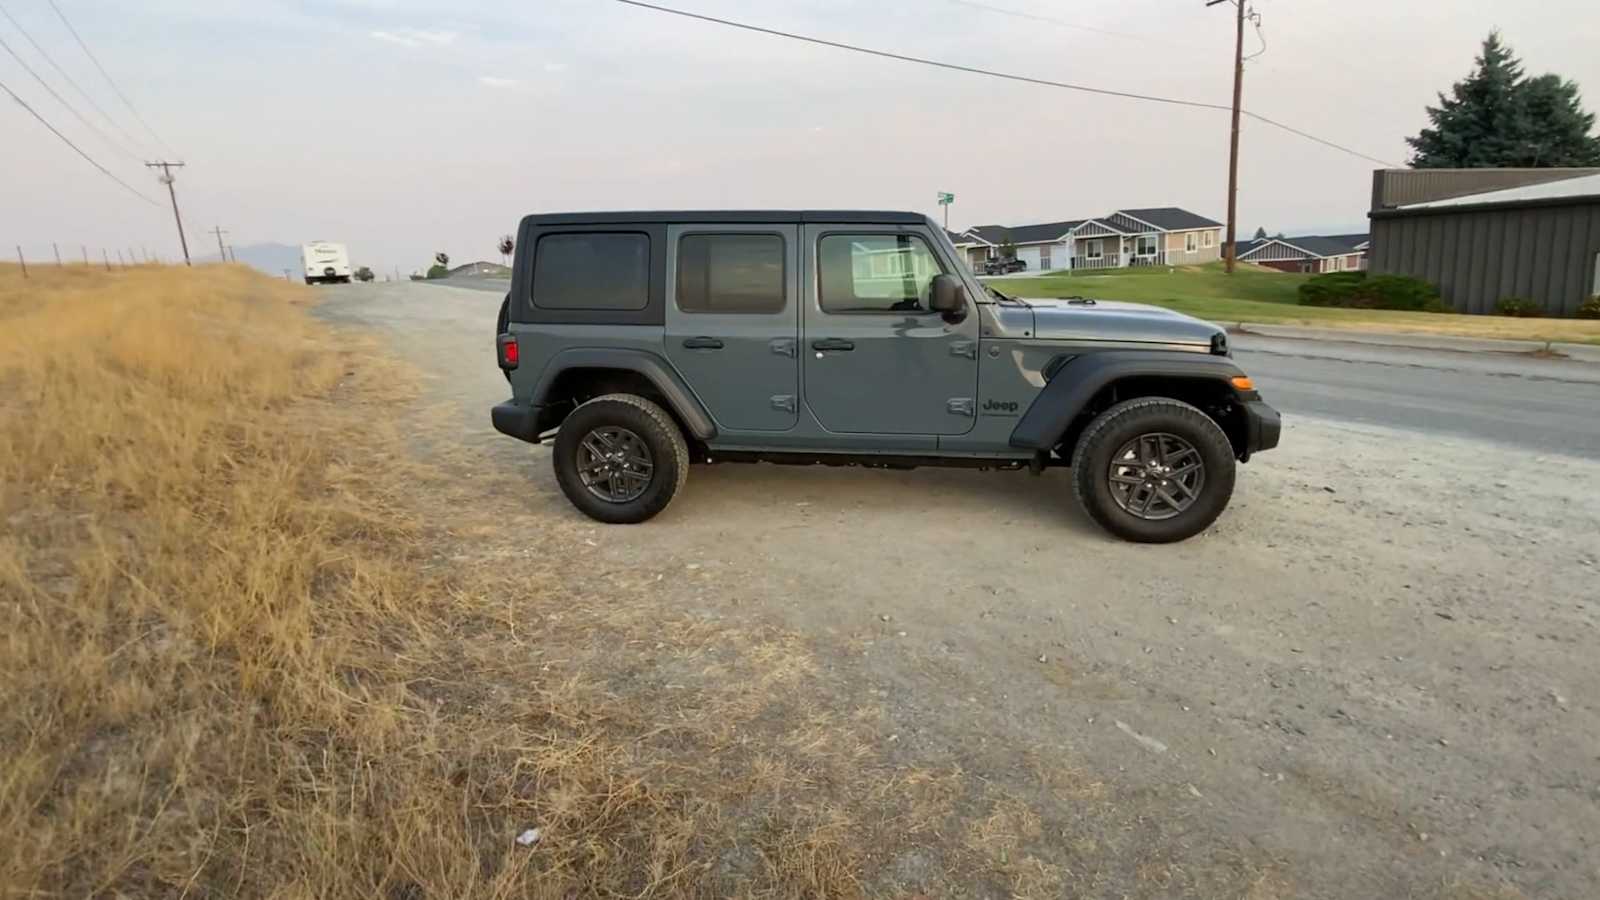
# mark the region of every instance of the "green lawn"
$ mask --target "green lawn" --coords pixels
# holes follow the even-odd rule
[[[1283,272],[1244,264],[1230,277],[1219,263],[1193,267],[1117,269],[1100,274],[1089,274],[983,279],[1005,294],[1027,298],[1056,298],[1073,296],[1154,304],[1227,326],[1248,322],[1476,337],[1600,344],[1600,321],[1560,319],[1517,319],[1501,317],[1310,307],[1297,305],[1297,287],[1311,276]]]

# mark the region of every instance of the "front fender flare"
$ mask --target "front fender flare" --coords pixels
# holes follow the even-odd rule
[[[528,403],[536,407],[544,405],[555,381],[564,372],[576,369],[615,369],[635,372],[649,380],[662,395],[693,438],[703,441],[711,440],[717,433],[716,426],[704,407],[675,370],[660,356],[645,350],[618,348],[568,348],[558,352],[549,359],[528,398]]]
[[[1012,433],[1008,443],[1018,449],[1049,450],[1055,447],[1075,419],[1098,393],[1113,382],[1131,377],[1173,378],[1191,380],[1215,380],[1232,392],[1231,378],[1245,374],[1227,357],[1179,351],[1132,350],[1088,352],[1047,368],[1052,373],[1049,381],[1036,397]]]

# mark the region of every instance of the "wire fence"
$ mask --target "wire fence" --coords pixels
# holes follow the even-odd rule
[[[166,257],[144,245],[117,247],[52,242],[48,245],[14,245],[9,259],[0,260],[18,265],[24,278],[29,277],[30,272],[49,267],[86,266],[110,270],[142,265],[182,265],[184,260]],[[233,261],[230,246],[228,252],[229,261]]]

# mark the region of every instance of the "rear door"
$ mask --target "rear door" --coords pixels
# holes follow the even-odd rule
[[[799,246],[797,225],[698,225],[669,227],[665,353],[703,403],[721,431],[785,431],[794,427],[798,419]]]
[[[802,343],[805,402],[823,428],[836,433],[900,435],[958,435],[974,427],[979,316],[970,301],[966,317],[953,323],[927,308],[933,275],[953,271],[954,260],[945,261],[936,251],[931,236],[915,226],[881,226],[806,224],[807,279]]]

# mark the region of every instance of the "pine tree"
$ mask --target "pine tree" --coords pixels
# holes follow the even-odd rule
[[[1533,167],[1574,166],[1600,166],[1600,138],[1590,134],[1596,122],[1596,114],[1584,111],[1577,84],[1553,74],[1548,74],[1526,80],[1519,88],[1522,107],[1521,154],[1506,165]]]
[[[1413,168],[1459,167],[1542,167],[1600,165],[1600,138],[1591,134],[1596,115],[1584,111],[1577,85],[1552,74],[1525,80],[1523,65],[1495,31],[1484,42],[1473,72],[1453,86],[1450,96],[1439,94],[1439,105],[1426,108],[1431,125],[1407,141],[1414,149]]]
[[[1255,231],[1253,238],[1255,240],[1262,240],[1268,237],[1267,230],[1263,227],[1258,227]]]
[[[1414,168],[1485,167],[1504,165],[1504,161],[1517,153],[1516,136],[1519,122],[1517,87],[1523,76],[1522,66],[1495,31],[1484,42],[1473,72],[1454,85],[1450,95],[1439,94],[1439,106],[1426,108],[1431,127],[1424,128],[1417,137],[1407,139],[1415,152],[1411,163]]]

